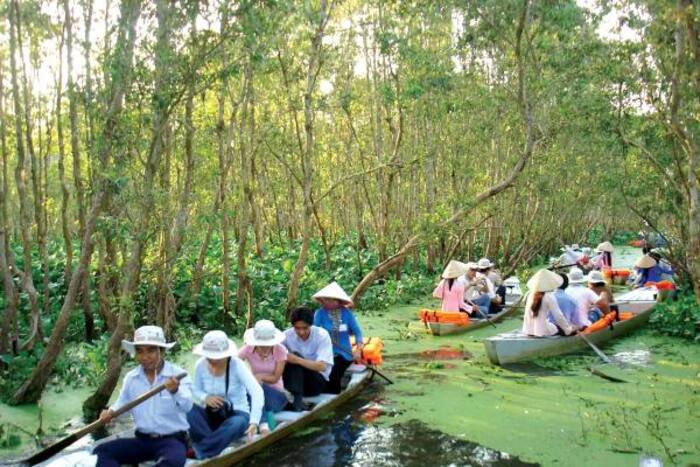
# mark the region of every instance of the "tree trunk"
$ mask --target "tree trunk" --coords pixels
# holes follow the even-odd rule
[[[38,401],[63,347],[63,334],[68,325],[69,319],[78,294],[82,275],[86,272],[91,257],[94,244],[93,235],[99,215],[102,211],[105,192],[107,188],[104,183],[94,192],[82,240],[80,260],[77,268],[73,273],[65,299],[42,357],[30,376],[12,397],[12,403],[16,404]],[[110,104],[106,111],[102,137],[99,152],[103,167],[110,166],[116,128],[123,109],[123,99],[131,73],[131,65],[135,39],[135,26],[140,13],[140,2],[136,0],[125,0],[122,5],[115,64],[113,69],[114,75],[111,83]]]
[[[5,306],[0,334],[0,354],[7,354],[10,350],[11,335],[16,328],[17,304],[18,299],[13,280],[13,275],[10,269],[7,254],[9,250],[9,234],[6,213],[7,215],[7,160],[8,156],[6,122],[4,103],[4,80],[2,63],[0,63],[0,151],[2,158],[3,172],[3,180],[0,186],[0,271],[2,275]]]
[[[518,90],[518,101],[525,127],[526,140],[520,158],[512,168],[508,176],[498,183],[479,193],[469,205],[456,211],[450,218],[439,224],[438,229],[445,229],[455,225],[462,220],[478,206],[511,186],[522,172],[533,153],[535,141],[534,136],[534,120],[526,87],[526,82],[524,58],[521,50],[523,33],[527,25],[529,6],[529,0],[523,0],[523,8],[516,31],[516,38],[515,53],[517,60]],[[394,255],[381,262],[367,274],[356,287],[352,295],[353,302],[357,304],[359,300],[368,288],[378,279],[382,277],[394,267],[401,264],[404,257],[420,244],[423,238],[424,233],[417,233],[410,237]]]
[[[169,124],[168,115],[172,97],[171,89],[172,85],[167,82],[168,64],[172,62],[172,48],[171,39],[173,10],[174,6],[169,6],[169,0],[158,0],[156,4],[156,14],[158,22],[157,39],[155,51],[155,80],[154,85],[152,137],[147,156],[143,179],[142,212],[155,212],[155,194],[154,183],[163,154],[166,149],[165,140],[166,129]],[[132,310],[142,268],[144,252],[150,226],[150,216],[146,216],[137,226],[124,273],[125,279],[120,291],[118,302],[119,315],[116,328],[109,341],[107,363],[104,379],[97,389],[83,404],[83,413],[90,418],[94,417],[107,403],[117,383],[123,359],[121,348],[121,341],[132,328]]]
[[[300,253],[293,270],[288,287],[287,304],[287,309],[291,310],[297,303],[298,290],[307,259],[311,234],[311,224],[314,213],[314,206],[312,197],[314,170],[314,116],[313,95],[316,85],[316,80],[322,64],[322,42],[325,30],[329,20],[333,4],[328,5],[326,0],[320,0],[319,20],[311,41],[311,47],[306,76],[306,85],[304,95],[304,127],[305,139],[304,148],[301,157],[304,213],[302,227],[302,243]]]

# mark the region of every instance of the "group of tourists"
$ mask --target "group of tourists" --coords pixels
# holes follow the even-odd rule
[[[612,268],[612,254],[614,250],[613,245],[608,241],[600,243],[595,249],[588,247],[580,247],[578,244],[566,245],[561,248],[562,253],[557,262],[557,267],[577,267],[585,272],[589,272],[592,270],[601,270],[606,267]]]
[[[442,300],[441,310],[448,312],[464,312],[475,318],[485,317],[489,313],[498,313],[505,303],[506,288],[499,272],[495,269],[495,265],[487,258],[483,258],[476,262],[465,263],[451,259],[442,274],[442,279],[433,292],[433,296]]]
[[[157,326],[142,326],[135,331],[133,341],[122,340],[122,347],[136,359],[139,365],[125,375],[119,397],[113,405],[101,413],[100,418],[105,422],[111,421],[116,411],[142,394],[162,384],[166,389],[130,410],[135,428],[135,437],[112,440],[96,446],[97,466],[117,466],[155,460],[159,466],[183,466],[186,460],[189,438],[196,458],[204,459],[216,456],[234,441],[247,434],[249,440],[258,433],[264,435],[274,428],[274,413],[283,410],[306,411],[303,398],[325,393],[340,394],[343,375],[362,349],[362,331],[352,311],[352,298],[334,281],[312,296],[321,305],[315,312],[307,307],[296,307],[290,314],[291,327],[283,332],[276,328],[272,321],[260,320],[244,333],[244,345],[241,349],[221,330],[208,331],[192,352],[201,357],[195,365],[193,377],[175,378],[185,371],[164,358],[164,352],[176,344],[167,342],[162,329]],[[350,338],[352,334],[357,344],[353,353]]]
[[[570,335],[583,330],[610,313],[618,311],[614,301],[613,293],[601,271],[612,267],[612,258],[613,248],[611,242],[602,242],[596,249],[598,254],[592,260],[586,261],[592,269],[586,276],[577,262],[568,274],[557,273],[547,269],[543,269],[534,274],[528,282],[529,295],[526,300],[522,332],[527,335],[537,336]],[[672,280],[673,270],[669,264],[663,260],[659,251],[652,251],[641,256],[634,265],[635,272],[634,279],[631,284],[633,288],[641,287],[664,280]]]
[[[565,335],[570,335],[583,330],[604,315],[612,310],[613,296],[611,291],[602,275],[599,271],[594,271],[586,276],[580,268],[572,268],[568,274],[556,273],[547,269],[542,269],[533,275],[528,282],[529,293],[525,305],[525,311],[522,329],[523,334],[536,336]]]

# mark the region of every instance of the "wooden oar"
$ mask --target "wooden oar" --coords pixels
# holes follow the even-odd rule
[[[472,305],[484,319],[490,323],[494,328],[498,328],[497,327],[491,319],[489,319],[487,315],[481,311],[479,306],[477,305]]]
[[[611,359],[600,350],[585,334],[581,332],[577,332],[576,334],[589,345],[600,358],[606,363],[612,363]]]
[[[385,380],[389,384],[395,384],[392,380],[386,376],[373,365],[369,364],[365,364],[366,367],[370,369],[373,373],[378,375]],[[349,349],[347,347],[343,346],[338,342],[334,339],[332,339],[332,343],[337,347],[348,353],[352,356],[353,352]]]
[[[105,425],[107,423],[99,419],[71,434],[41,451],[23,460],[19,461],[19,463],[32,466],[42,462],[48,459],[69,446],[86,435]],[[164,383],[144,393],[132,401],[126,404],[122,407],[114,411],[113,418],[117,417],[128,411],[157,394],[164,390],[166,386]],[[178,380],[180,380],[187,376],[187,373],[182,373],[174,377]]]
[[[587,335],[581,332],[577,332],[576,334],[589,345],[600,358],[607,364],[611,364],[614,362],[605,354],[589,339]],[[629,381],[607,374],[599,369],[594,367],[590,367],[589,370],[593,374],[597,376],[601,377],[610,381],[617,382],[627,383]]]

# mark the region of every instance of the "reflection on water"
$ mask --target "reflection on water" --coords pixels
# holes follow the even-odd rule
[[[633,365],[642,366],[648,366],[651,362],[651,354],[648,350],[640,349],[635,349],[637,350],[622,351],[614,354],[614,359],[620,362]]]
[[[441,433],[416,420],[390,426],[374,425],[365,421],[375,420],[378,406],[382,408],[378,415],[385,418],[393,416],[386,407],[369,401],[374,389],[370,389],[348,406],[337,411],[330,418],[314,423],[318,429],[286,439],[268,450],[253,457],[243,464],[249,467],[270,465],[301,466],[311,465],[320,467],[351,466],[450,466],[508,466],[537,465],[522,462],[516,457]],[[366,416],[367,412],[372,413],[370,417]]]

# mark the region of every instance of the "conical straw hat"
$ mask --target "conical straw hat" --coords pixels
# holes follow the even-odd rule
[[[650,268],[654,266],[656,266],[657,262],[655,259],[648,255],[644,255],[639,258],[635,264],[635,267],[640,268]]]
[[[527,282],[528,289],[533,292],[546,292],[556,290],[563,282],[563,278],[557,274],[547,269],[541,269],[534,274]]]
[[[596,248],[597,251],[608,252],[612,253],[614,250],[613,246],[609,241],[605,241],[605,242],[600,243]]]
[[[442,274],[442,278],[447,279],[456,278],[463,275],[467,273],[467,265],[461,262],[454,260],[450,260],[450,261],[445,269]]]
[[[348,295],[337,282],[334,281],[315,293],[312,297],[317,300],[321,298],[329,298],[338,300],[346,303],[352,306],[352,299]]]

